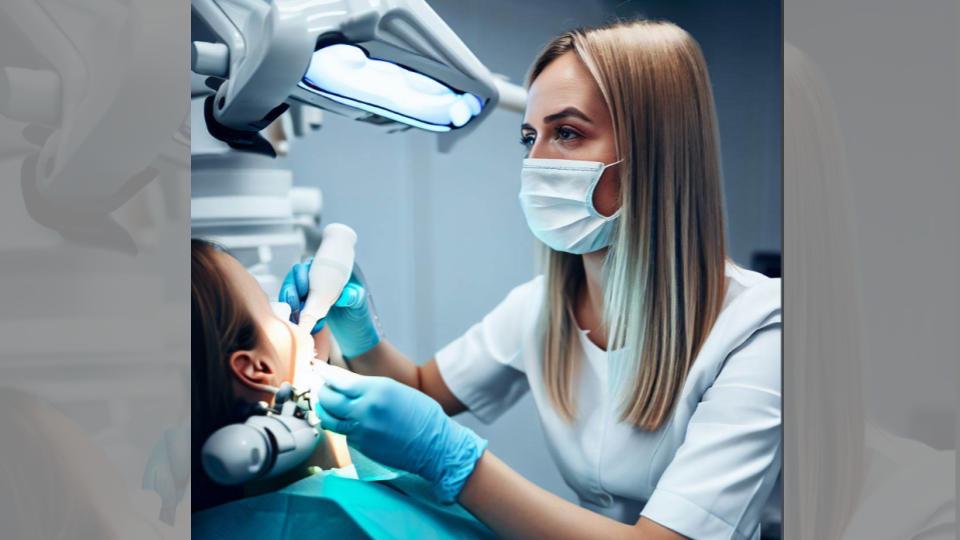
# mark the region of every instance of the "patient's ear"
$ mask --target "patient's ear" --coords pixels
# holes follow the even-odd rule
[[[237,379],[243,384],[254,389],[261,390],[263,385],[276,386],[276,373],[272,362],[261,352],[254,350],[241,350],[231,354],[228,361],[230,368]]]

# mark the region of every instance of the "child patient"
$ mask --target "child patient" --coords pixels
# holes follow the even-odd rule
[[[191,325],[192,389],[192,484],[193,511],[198,511],[269,489],[275,489],[303,477],[311,465],[327,468],[342,466],[327,444],[320,444],[316,453],[301,467],[265,485],[250,484],[239,487],[220,486],[208,478],[201,466],[200,451],[204,443],[213,432],[226,425],[246,420],[250,405],[262,401],[273,404],[274,393],[269,390],[286,382],[297,386],[297,377],[308,377],[311,362],[326,362],[330,354],[331,342],[329,329],[325,328],[314,336],[275,313],[267,297],[255,279],[237,260],[213,244],[195,239],[191,241]]]

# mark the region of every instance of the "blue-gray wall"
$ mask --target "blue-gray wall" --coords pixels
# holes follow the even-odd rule
[[[326,114],[323,130],[293,144],[291,158],[297,184],[319,186],[324,192],[325,221],[347,222],[359,232],[358,256],[373,290],[385,329],[393,343],[415,360],[423,362],[494,307],[511,288],[533,277],[534,268],[533,242],[517,202],[522,151],[519,141],[520,114],[496,111],[471,136],[458,142],[449,154],[438,153],[435,135],[414,131],[389,135],[371,127]],[[654,2],[643,4],[653,16],[675,20],[701,40],[711,69],[719,111],[733,258],[746,265],[753,249],[780,249],[780,21],[778,3],[750,1],[750,9],[711,8],[709,1],[701,4],[714,14],[702,16],[684,3]],[[429,2],[488,67],[520,84],[534,54],[555,34],[575,26],[599,24],[639,9],[639,3],[569,0],[515,2],[504,0],[447,0]],[[461,420],[490,439],[492,450],[527,478],[565,497],[571,497],[547,454],[531,398],[527,397],[491,426],[481,426],[468,415]]]

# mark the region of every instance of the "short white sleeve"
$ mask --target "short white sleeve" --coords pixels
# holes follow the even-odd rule
[[[775,485],[781,469],[781,324],[776,322],[757,331],[729,356],[713,384],[706,390],[691,417],[684,440],[656,485],[655,490],[642,511],[642,515],[685,536],[701,539],[754,539],[759,525],[763,508]]]
[[[529,342],[536,325],[536,319],[543,297],[543,277],[538,277],[512,290],[502,302],[463,335],[440,350],[436,355],[437,364],[443,380],[454,395],[482,422],[491,423],[525,394],[529,389],[523,363],[522,350],[525,341]]]

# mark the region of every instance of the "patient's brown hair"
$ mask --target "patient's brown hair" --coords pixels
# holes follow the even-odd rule
[[[260,338],[254,319],[224,278],[216,260],[216,254],[223,251],[209,242],[193,239],[191,243],[191,366],[192,478],[192,510],[198,511],[242,497],[241,489],[221,486],[212,482],[202,470],[200,452],[203,444],[214,431],[230,423],[244,420],[238,414],[238,403],[228,362],[229,355],[238,350],[254,349]]]

